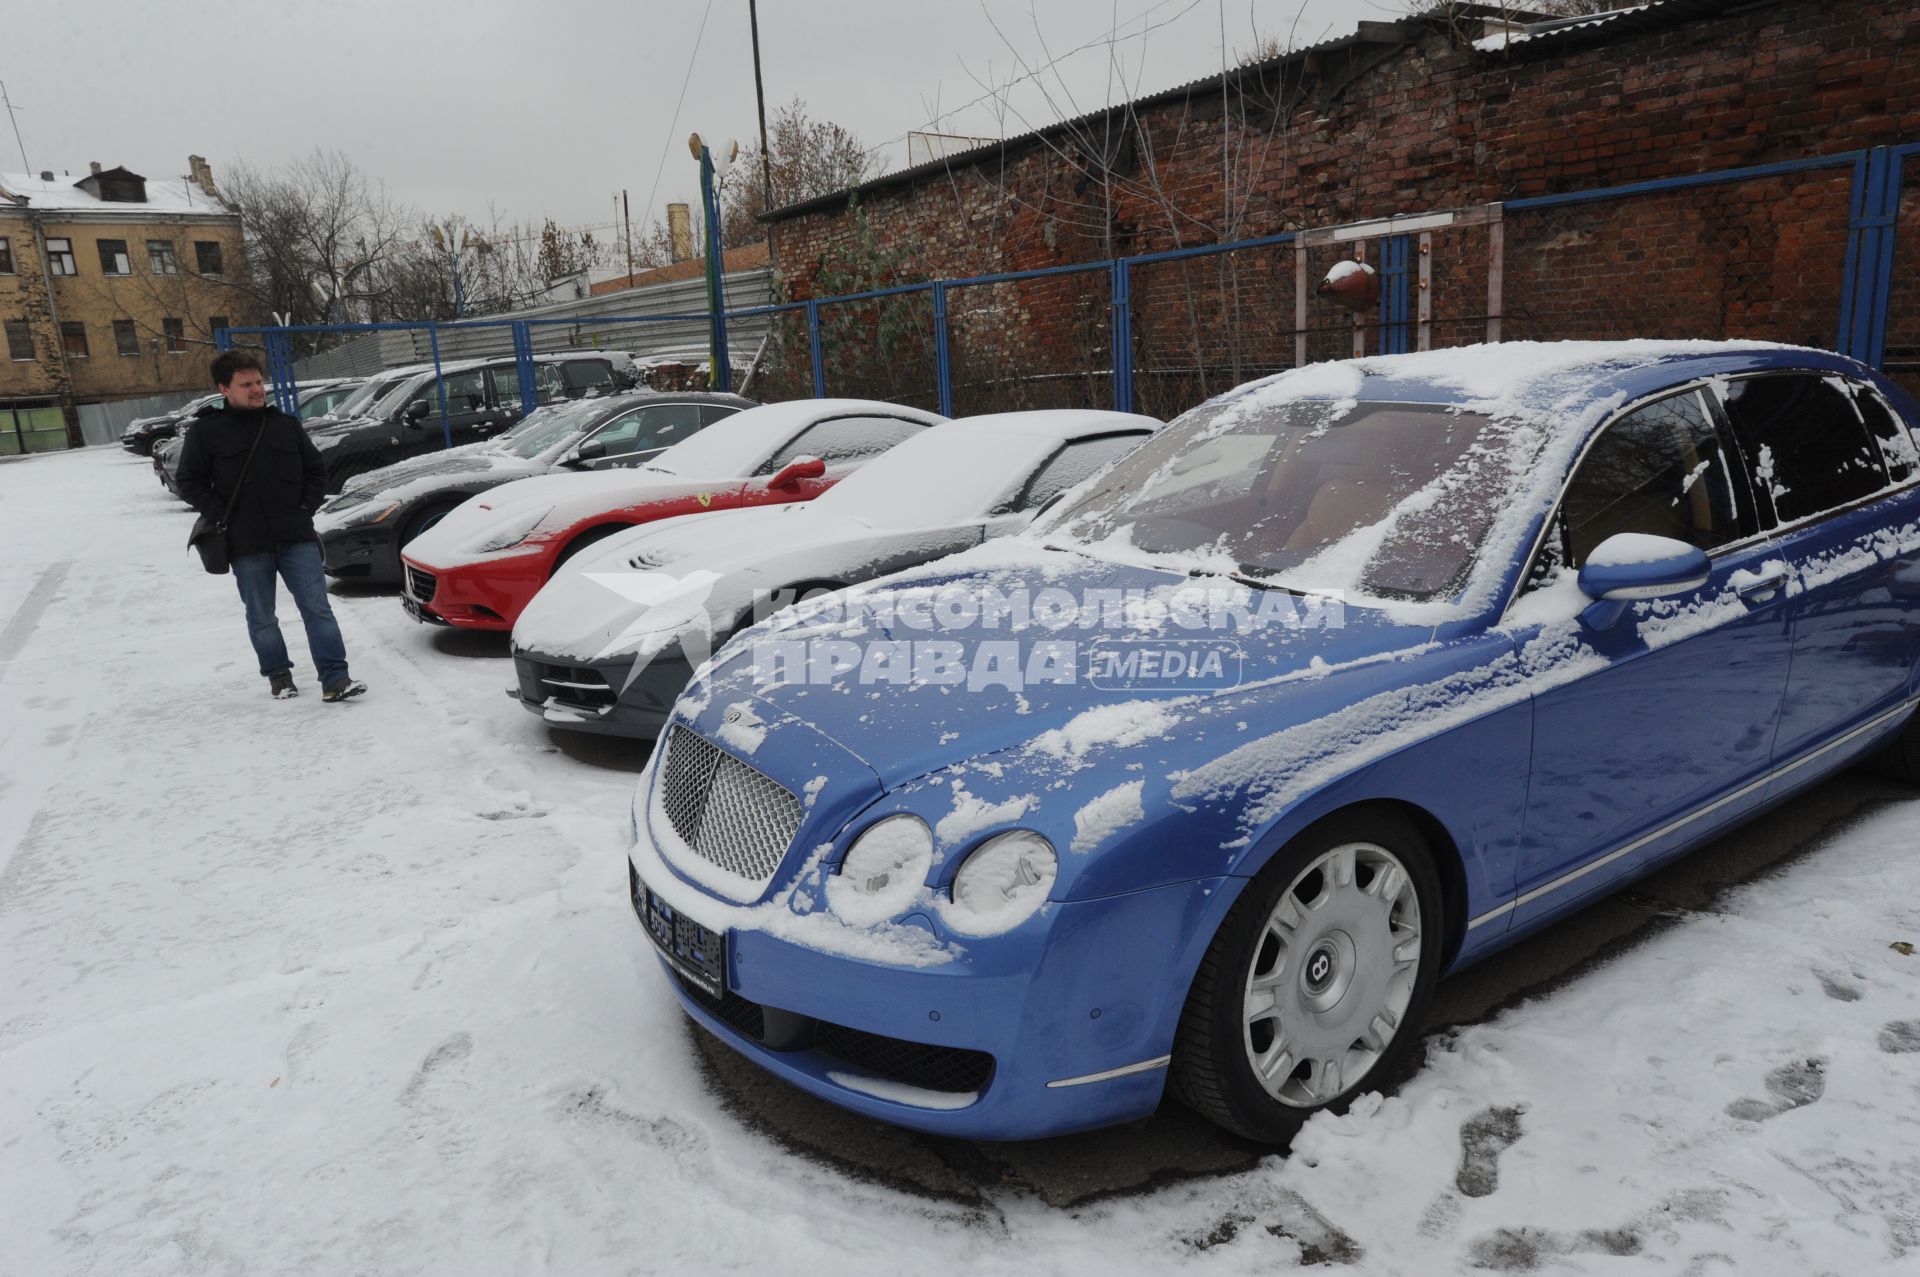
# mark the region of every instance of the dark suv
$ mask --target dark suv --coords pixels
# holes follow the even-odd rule
[[[310,433],[328,468],[327,492],[336,494],[349,479],[410,457],[495,437],[523,417],[517,363],[510,357],[442,363],[447,415],[442,419],[434,374],[429,368],[397,384],[358,417],[312,428]],[[540,404],[614,393],[630,388],[638,381],[629,356],[616,352],[566,352],[534,356]]]

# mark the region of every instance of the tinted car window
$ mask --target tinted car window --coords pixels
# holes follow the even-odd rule
[[[1568,560],[1577,569],[1601,542],[1618,533],[1641,533],[1669,537],[1708,551],[1741,535],[1731,472],[1719,436],[1696,393],[1689,392],[1642,407],[1613,423],[1588,451],[1566,492],[1561,510]]]
[[[919,423],[894,418],[872,417],[844,417],[816,423],[791,440],[760,468],[759,474],[774,474],[799,456],[817,456],[829,465],[876,456],[926,428]]]
[[[1920,466],[1920,453],[1907,426],[1877,392],[1863,385],[1854,385],[1852,389],[1856,405],[1870,432],[1879,444],[1882,457],[1892,483],[1902,483],[1911,478]]]
[[[1070,443],[1047,462],[1035,476],[1014,508],[1020,511],[1043,505],[1061,492],[1083,481],[1140,444],[1147,437],[1140,433]]]
[[[604,394],[614,388],[612,375],[607,365],[596,360],[577,360],[559,365],[563,382],[569,394],[576,397],[589,390],[597,388]]]
[[[1761,489],[1769,493],[1779,522],[1791,523],[1861,499],[1887,485],[1887,475],[1876,446],[1847,394],[1835,382],[1812,375],[1778,375],[1743,378],[1729,382],[1724,393],[1726,408],[1736,436],[1751,463]]]
[[[732,406],[719,404],[704,404],[699,406],[700,419],[703,425],[709,425],[737,413],[740,409]]]
[[[668,447],[683,440],[699,430],[701,425],[699,408],[692,404],[669,404],[650,406],[616,419],[592,437],[593,441],[604,443],[609,456],[620,455]]]
[[[474,369],[450,374],[444,377],[447,411],[452,415],[485,410],[488,406],[486,376],[483,369]],[[433,413],[438,411],[438,395],[430,377],[421,388],[416,398],[425,400]]]

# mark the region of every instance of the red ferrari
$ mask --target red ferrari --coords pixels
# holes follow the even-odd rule
[[[818,399],[763,405],[716,423],[637,469],[551,474],[512,482],[473,497],[402,548],[403,603],[417,619],[476,629],[510,630],[523,608],[568,558],[594,542],[632,526],[681,515],[812,499],[863,463],[945,418],[916,409],[865,400]]]

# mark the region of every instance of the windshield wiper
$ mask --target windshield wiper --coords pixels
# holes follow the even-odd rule
[[[1307,597],[1307,592],[1257,575],[1258,567],[1243,564],[1233,571],[1223,571],[1196,566],[1186,569],[1189,576],[1203,576],[1224,578],[1249,587],[1265,590],[1275,590],[1299,597]]]

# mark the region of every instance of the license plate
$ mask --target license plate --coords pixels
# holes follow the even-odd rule
[[[691,983],[716,999],[723,996],[725,985],[725,933],[709,930],[680,914],[646,886],[635,873],[632,878],[632,901],[635,911],[649,938],[674,969]]]
[[[424,615],[422,605],[412,597],[403,593],[401,597],[402,604],[409,616],[417,622],[424,623],[426,619]]]

